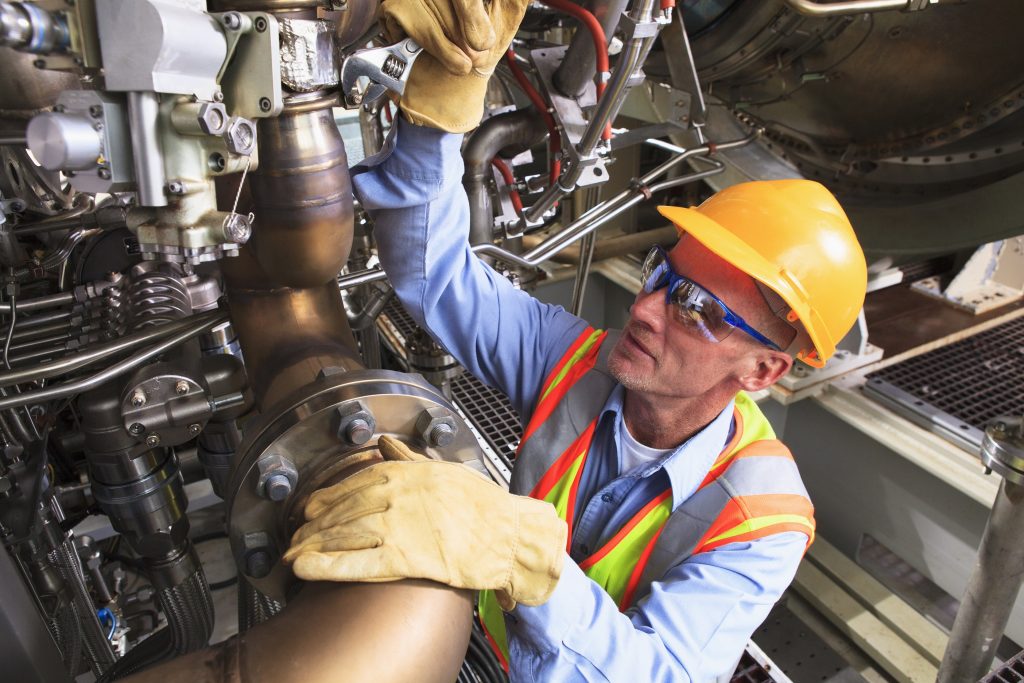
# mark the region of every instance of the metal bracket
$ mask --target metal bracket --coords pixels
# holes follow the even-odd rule
[[[217,78],[223,92],[225,104],[231,114],[248,118],[262,118],[276,116],[283,110],[280,52],[280,28],[278,20],[274,15],[262,12],[227,12],[211,14],[222,24],[227,41],[228,54]]]

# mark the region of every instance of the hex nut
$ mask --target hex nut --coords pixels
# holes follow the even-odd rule
[[[230,119],[222,135],[227,147],[232,153],[244,156],[249,156],[255,151],[257,134],[255,125],[246,118],[237,116]]]
[[[258,477],[256,494],[263,498],[278,502],[285,500],[298,483],[298,471],[291,461],[279,455],[271,454],[264,457],[257,461]],[[283,483],[276,477],[283,477],[287,482],[287,491],[283,487]],[[275,499],[274,495],[282,497]]]
[[[183,395],[188,393],[189,389],[189,383],[185,380],[178,380],[175,385],[175,393],[179,395]]]
[[[344,368],[339,366],[326,366],[321,368],[317,375],[317,380],[322,380],[334,376],[344,374],[348,371]]]
[[[458,433],[458,426],[454,418],[448,410],[439,406],[435,406],[422,411],[416,422],[416,428],[424,441],[431,446],[444,448],[452,444]]]
[[[272,571],[274,560],[274,550],[269,535],[261,530],[244,534],[242,538],[239,566],[240,564],[247,575],[253,578],[264,578]]]
[[[353,446],[359,446],[365,444],[373,435],[376,429],[375,417],[358,401],[354,401],[342,405],[337,408],[337,422],[336,433],[339,439]]]
[[[224,104],[217,102],[203,102],[200,107],[197,116],[198,123],[201,130],[205,133],[211,135],[220,135],[224,133],[228,124],[229,118]]]

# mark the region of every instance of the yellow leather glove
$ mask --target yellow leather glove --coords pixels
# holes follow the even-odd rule
[[[307,523],[296,532],[283,561],[292,564],[295,575],[306,580],[385,582],[405,578],[428,579],[458,588],[477,590],[494,589],[502,607],[508,611],[518,602],[533,606],[546,601],[558,582],[565,553],[567,527],[549,503],[511,494],[463,465],[426,459],[391,437],[381,436],[378,447],[385,459],[333,486],[314,492],[304,509]]]
[[[407,119],[415,124],[434,127],[456,133],[467,132],[478,125],[482,116],[487,82],[518,29],[529,0],[466,0],[383,0],[381,7],[385,34],[394,43],[408,35],[423,47],[424,51],[415,62],[399,104]]]

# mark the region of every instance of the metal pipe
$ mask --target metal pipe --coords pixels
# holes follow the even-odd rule
[[[469,200],[470,212],[470,244],[490,243],[493,239],[493,212],[487,182],[491,177],[491,162],[502,149],[513,145],[530,147],[542,141],[547,132],[543,119],[530,110],[518,110],[497,115],[485,121],[470,137],[463,152],[465,168],[463,183]]]
[[[28,369],[0,373],[0,388],[29,381],[54,377],[89,366],[118,354],[146,345],[172,335],[199,327],[205,331],[207,325],[213,321],[213,326],[227,320],[227,315],[216,310],[171,323],[144,329],[144,330],[66,357]],[[20,302],[17,309],[21,310]]]
[[[159,97],[157,93],[132,91],[127,94],[129,128],[133,151],[132,155],[136,180],[139,206],[166,207],[168,203],[164,190],[166,182],[164,167],[164,159],[160,144],[158,123],[159,115]]]
[[[593,81],[596,71],[596,59],[594,43],[585,26],[580,24],[575,32],[561,64],[553,75],[553,83],[556,89],[567,97],[578,98],[584,91],[588,83]],[[593,0],[585,5],[601,25],[608,40],[612,39],[615,30],[630,0]]]
[[[19,300],[15,307],[16,311],[20,313],[25,312],[30,312],[43,309],[60,306],[74,302],[74,296],[72,292],[60,292],[60,293],[24,300]],[[11,310],[11,306],[9,302],[2,302],[0,305],[0,313],[10,314]]]
[[[908,8],[911,4],[909,0],[851,0],[840,2],[823,3],[812,0],[783,0],[787,5],[799,13],[808,16],[823,17],[892,10],[903,10]]]
[[[68,321],[71,317],[71,310],[63,310],[20,319],[15,323],[15,331],[32,328],[37,328],[40,326],[61,321]],[[16,306],[16,310],[23,312],[22,306]]]
[[[95,388],[112,379],[128,372],[157,356],[200,334],[208,331],[229,319],[225,313],[216,312],[212,317],[205,317],[201,322],[190,319],[191,325],[167,340],[110,366],[102,371],[89,377],[35,391],[22,393],[0,399],[0,409],[15,407],[71,396]],[[37,371],[20,370],[5,375],[30,373],[34,377],[38,377]]]
[[[592,258],[593,263],[630,253],[648,250],[656,244],[666,248],[678,241],[678,232],[674,226],[670,225],[659,228],[602,239],[596,243]],[[577,265],[580,261],[580,249],[578,245],[570,245],[551,257],[551,261],[558,263],[570,265]],[[540,238],[533,236],[525,236],[524,242],[528,248],[532,248],[543,242]]]
[[[0,146],[11,145],[24,147],[27,143],[25,136],[0,136]]]
[[[467,591],[455,591],[428,581],[408,580],[385,584],[307,584],[280,614],[229,640],[123,680],[127,683],[194,683],[200,680],[237,681],[255,680],[294,683],[309,681],[336,681],[340,683],[371,681],[416,681],[422,683],[448,683],[455,681],[466,651],[472,623],[472,599]],[[429,624],[431,628],[418,631],[394,631],[398,623],[387,615],[401,615],[400,628],[408,629],[410,625]]]

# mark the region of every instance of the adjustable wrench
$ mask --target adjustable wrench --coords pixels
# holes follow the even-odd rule
[[[414,61],[423,50],[412,38],[407,38],[393,45],[356,51],[343,60],[341,71],[341,85],[347,108],[354,108],[361,105],[371,110],[389,89],[402,95]]]

